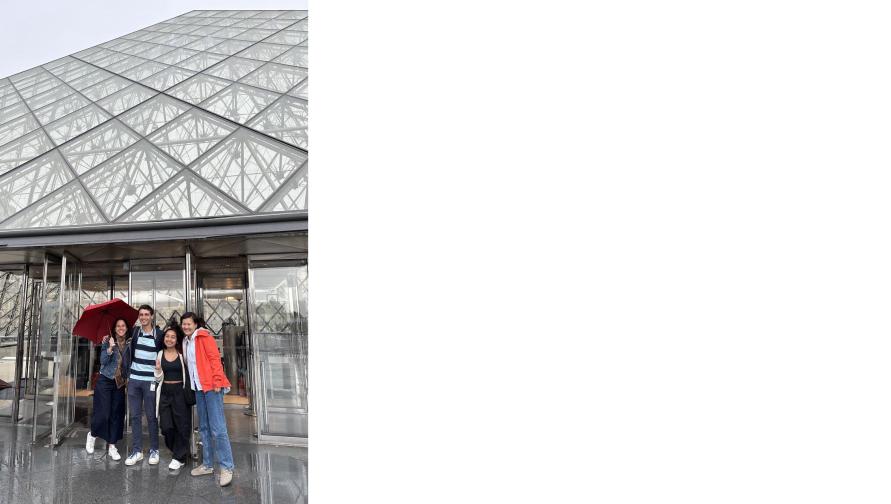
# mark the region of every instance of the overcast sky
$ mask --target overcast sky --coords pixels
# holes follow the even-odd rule
[[[307,9],[307,0],[271,1],[258,0],[242,1],[212,0],[153,0],[131,1],[112,0],[68,1],[31,1],[3,1],[3,15],[0,19],[0,78],[8,76],[120,36],[195,9]]]

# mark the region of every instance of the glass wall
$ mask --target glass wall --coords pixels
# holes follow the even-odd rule
[[[144,271],[132,271],[130,275],[130,305],[136,307],[146,303],[155,309],[155,324],[163,328],[173,316],[177,321],[185,310],[185,291],[183,266],[179,264],[178,269],[166,269],[174,266],[171,265],[161,265],[164,269]]]
[[[307,354],[308,330],[307,289],[308,271],[306,261],[290,262],[252,262],[250,272],[251,324],[256,360],[257,391],[256,400],[260,441],[275,438],[308,438],[307,416],[308,412]]]

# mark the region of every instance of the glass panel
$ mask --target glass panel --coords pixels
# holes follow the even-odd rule
[[[239,79],[261,66],[264,63],[254,60],[236,57],[231,57],[209,69],[203,73],[234,81]]]
[[[307,77],[307,70],[302,68],[283,65],[276,63],[268,63],[242,79],[240,82],[283,93],[287,91],[303,79]]]
[[[306,155],[299,151],[268,140],[260,135],[242,129],[224,142],[194,167],[194,171],[213,184],[223,192],[237,199],[253,210],[257,209],[286,179],[306,161]]]
[[[223,138],[235,130],[235,126],[201,111],[192,109],[157,131],[148,138],[151,142],[184,164],[188,164],[216,144]]]
[[[61,264],[55,261],[48,261],[44,273],[47,282],[41,288],[42,300],[39,321],[39,337],[35,359],[36,387],[34,399],[34,425],[33,434],[34,438],[39,438],[52,432],[53,427],[54,379],[56,364],[55,359],[59,337]]]
[[[47,133],[51,136],[54,142],[58,145],[68,141],[78,135],[110,118],[109,115],[96,105],[90,105],[68,115],[46,126]]]
[[[148,86],[158,90],[164,90],[188,78],[195,74],[196,72],[176,67],[170,67],[147,78],[141,81]]]
[[[96,69],[93,66],[85,63],[74,60],[71,61],[62,66],[52,70],[52,73],[65,82],[71,82],[81,77],[90,73]]]
[[[236,35],[234,38],[243,40],[256,42],[266,38],[275,33],[277,29],[268,29],[257,28],[253,29],[249,29],[244,31],[240,34]]]
[[[231,82],[226,80],[201,74],[185,81],[169,89],[166,93],[194,104],[196,104],[208,98],[230,84]]]
[[[201,303],[199,312],[206,322],[210,330],[221,343],[221,351],[224,370],[232,386],[229,394],[246,396],[246,385],[249,381],[247,374],[247,351],[246,312],[243,273],[225,274],[202,275],[200,281]]]
[[[39,129],[21,138],[0,146],[0,174],[5,173],[14,168],[30,160],[51,149],[53,146],[50,139],[42,130]]]
[[[148,135],[186,111],[189,107],[179,101],[164,95],[158,95],[120,116],[120,120],[141,134]]]
[[[266,40],[267,42],[281,44],[292,45],[296,45],[308,39],[308,32],[288,29],[289,30],[283,30],[275,35]]]
[[[98,101],[97,104],[114,116],[147,100],[158,93],[146,87],[134,84]]]
[[[5,229],[16,229],[42,227],[53,227],[98,224],[106,222],[95,206],[78,183],[72,183],[15,215],[0,226]]]
[[[309,78],[305,79],[299,84],[292,89],[288,94],[308,101],[308,79]]]
[[[185,310],[185,299],[184,276],[183,269],[174,271],[135,271],[131,273],[132,296],[131,305],[136,306],[147,304],[155,308],[155,324],[163,328],[173,315],[178,318]]]
[[[36,119],[30,114],[28,114],[0,125],[0,146],[16,138],[19,138],[36,129],[40,126]]]
[[[110,219],[115,219],[169,179],[180,170],[181,166],[147,142],[143,140],[90,173],[84,179],[84,184]]]
[[[308,190],[308,181],[307,177],[308,163],[306,163],[298,169],[264,205],[261,210],[265,212],[273,212],[303,210],[308,210],[307,194]]]
[[[241,51],[252,44],[252,42],[248,41],[233,39],[229,39],[207,50],[213,53],[217,53],[223,55],[231,55]]]
[[[119,219],[122,222],[151,221],[220,216],[247,213],[210,186],[193,175],[188,170],[184,170],[162,188]]]
[[[278,94],[241,84],[233,84],[201,104],[200,107],[242,124],[248,121],[280,96]]]
[[[117,76],[111,78],[96,84],[93,86],[85,89],[81,92],[90,100],[97,101],[131,85],[132,82]]]
[[[284,64],[308,68],[308,47],[297,46],[292,48],[278,56],[273,61]]]
[[[18,103],[22,102],[22,100],[10,84],[7,91],[0,93],[0,108],[5,108]]]
[[[8,122],[23,115],[28,113],[28,109],[24,101],[19,101],[0,110],[0,124]]]
[[[23,98],[27,99],[28,98],[47,91],[62,84],[62,81],[56,78],[47,71],[43,77],[26,86],[22,86],[16,83],[16,87]]]
[[[264,42],[260,42],[237,54],[241,57],[264,61],[270,61],[290,48],[289,46],[269,43]]]
[[[119,61],[107,67],[109,71],[122,75],[126,72],[139,66],[145,63],[149,60],[135,56],[130,56],[125,59]]]
[[[22,273],[13,271],[0,271],[0,380],[7,385],[0,392],[0,417],[6,417],[11,419],[16,386],[21,387],[21,381],[17,384],[15,379],[16,365],[16,353],[18,349],[18,332],[21,313],[21,299]],[[23,416],[20,411],[19,418]]]
[[[177,64],[177,66],[196,71],[200,71],[217,63],[227,57],[221,54],[204,53],[200,53]]]
[[[304,149],[308,149],[307,127],[308,119],[307,102],[298,98],[284,96],[279,100],[248,123],[253,128],[267,134]]]
[[[139,138],[133,134],[122,124],[118,120],[113,120],[100,127],[93,130],[61,148],[62,153],[78,175],[82,175],[86,172],[138,140]]]
[[[71,172],[62,159],[57,150],[54,150],[16,170],[7,173],[0,177],[0,222],[41,198],[47,195],[73,179]]]
[[[73,94],[49,104],[44,107],[39,109],[34,112],[35,116],[41,124],[46,125],[53,121],[91,104],[89,101],[77,94]]]
[[[114,76],[110,72],[100,69],[96,69],[95,71],[73,80],[69,83],[71,87],[81,91]]]
[[[273,19],[269,20],[258,26],[258,29],[263,29],[272,31],[273,33],[283,28],[290,27],[293,23],[289,20]]]
[[[213,37],[204,37],[191,43],[185,46],[190,49],[192,49],[204,51],[224,41],[224,39]]]
[[[138,80],[140,81],[152,75],[168,68],[168,66],[154,61],[148,61],[143,64],[121,73],[122,76],[134,80]]]
[[[62,290],[61,311],[59,326],[57,351],[55,358],[57,362],[55,384],[55,395],[54,406],[55,412],[53,436],[55,445],[61,442],[63,431],[74,422],[76,390],[76,360],[73,356],[75,337],[72,331],[75,324],[80,315],[79,302],[81,274],[79,264],[63,258],[64,285]]]
[[[59,86],[41,94],[25,100],[31,110],[36,110],[44,106],[57,101],[65,99],[74,93],[73,89],[67,86]]]
[[[176,64],[199,53],[197,51],[185,48],[179,48],[158,57],[155,60],[165,64],[169,64],[171,65]]]
[[[274,436],[307,437],[308,392],[307,371],[308,314],[307,309],[307,266],[303,264],[295,267],[252,268],[250,282],[252,309],[251,322],[259,371],[259,394],[258,409],[260,436]]]

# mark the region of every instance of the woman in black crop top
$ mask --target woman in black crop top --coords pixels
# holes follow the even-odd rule
[[[178,470],[185,464],[189,454],[192,415],[191,406],[195,402],[188,374],[185,370],[185,363],[180,351],[183,334],[179,327],[173,323],[164,333],[164,350],[158,353],[155,369],[155,377],[162,382],[160,392],[157,396],[157,412],[161,431],[165,439],[165,443],[173,456],[168,469]]]

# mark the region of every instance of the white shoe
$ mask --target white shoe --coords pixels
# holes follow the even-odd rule
[[[175,459],[172,459],[168,467],[169,467],[170,470],[177,470],[181,468],[184,464]]]
[[[108,448],[108,452],[110,457],[115,461],[120,461],[121,457],[115,445],[111,444]]]
[[[151,452],[150,450],[150,455],[148,463],[151,465],[156,465],[159,463],[160,459],[159,451],[157,450],[152,450]]]
[[[93,454],[94,450],[95,442],[97,438],[91,435],[91,432],[88,432],[87,435],[86,441],[86,445],[85,449],[88,454]]]
[[[139,462],[143,460],[143,455],[141,451],[137,452],[133,452],[126,460],[124,465],[132,466]]]

